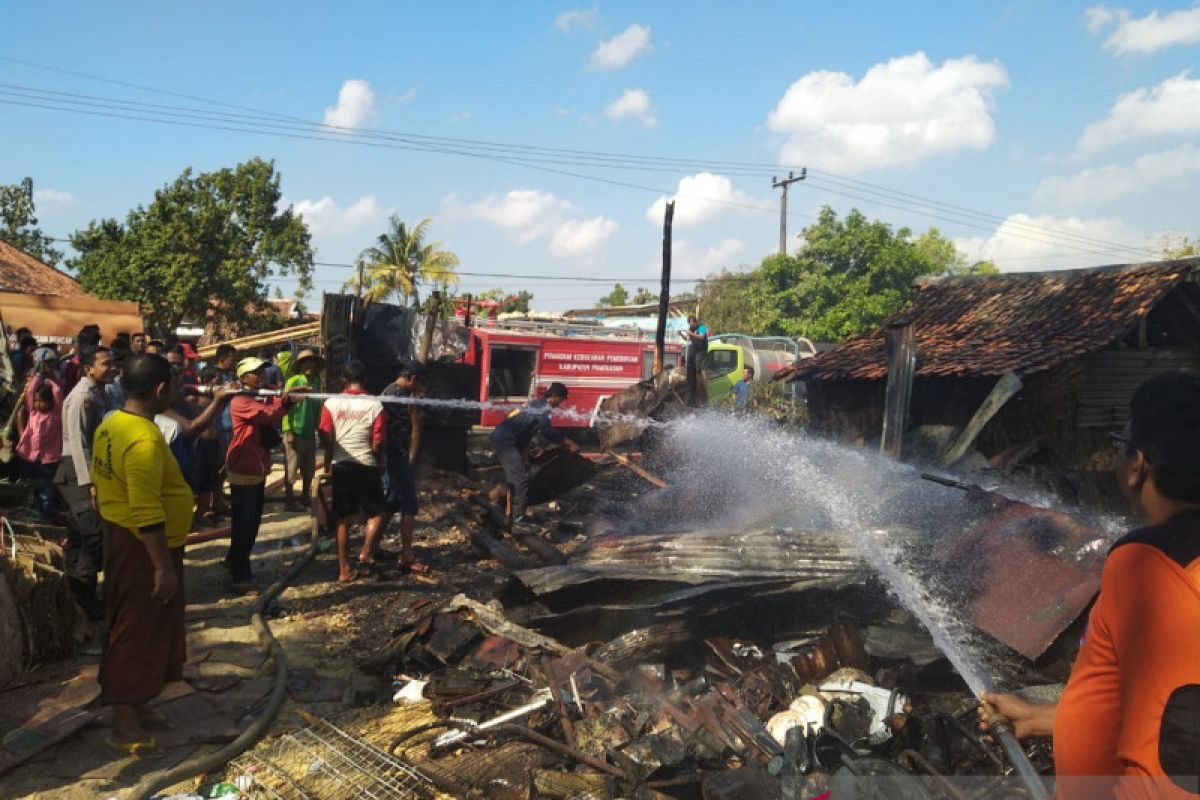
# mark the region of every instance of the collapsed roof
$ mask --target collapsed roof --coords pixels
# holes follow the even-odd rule
[[[1200,288],[1193,285],[1200,274],[1200,257],[1169,261],[1078,270],[919,279],[913,302],[870,333],[846,341],[830,351],[777,375],[775,379],[828,381],[885,379],[888,372],[884,331],[892,325],[912,324],[918,355],[917,377],[995,377],[1011,371],[1020,376],[1051,368],[1074,358],[1106,347],[1129,335],[1172,290],[1182,286],[1181,313],[1191,325],[1200,325],[1200,295]]]

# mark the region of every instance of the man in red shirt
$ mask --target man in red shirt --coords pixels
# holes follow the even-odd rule
[[[361,512],[367,518],[363,546],[358,563],[367,565],[372,563],[383,519],[387,511],[380,468],[380,457],[385,437],[385,418],[382,402],[365,391],[366,367],[361,362],[352,361],[344,369],[346,388],[342,394],[324,401],[318,429],[325,448],[325,471],[333,476],[333,511],[337,521],[336,537],[339,563],[339,582],[354,581],[360,574],[349,564],[348,549],[349,526],[353,517]]]
[[[1200,797],[1200,455],[1200,374],[1177,372],[1160,375],[1138,387],[1131,404],[1130,421],[1124,433],[1115,435],[1118,482],[1133,508],[1147,525],[1121,538],[1112,547],[1102,573],[1100,593],[1090,613],[1087,630],[1063,696],[1056,705],[1029,704],[1011,695],[984,695],[983,699],[1012,721],[1017,737],[1053,736],[1059,798],[1122,797]]]
[[[235,395],[231,401],[232,435],[226,455],[227,475],[231,491],[231,540],[229,550],[223,562],[231,573],[235,590],[249,590],[253,575],[250,563],[250,556],[259,531],[265,500],[265,481],[272,464],[270,450],[264,443],[264,436],[279,441],[279,434],[273,430],[293,403],[303,399],[288,396],[264,398],[250,395]],[[247,357],[238,362],[236,369],[237,377],[245,389],[257,390],[263,387],[263,374],[268,363],[255,357]],[[307,388],[299,387],[292,392],[300,395],[307,392]]]

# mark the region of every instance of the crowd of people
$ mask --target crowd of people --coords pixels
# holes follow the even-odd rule
[[[415,404],[384,402],[365,392],[366,367],[353,361],[340,372],[343,392],[323,402],[307,396],[321,387],[322,360],[314,350],[281,353],[275,359],[244,355],[225,343],[204,363],[190,343],[154,341],[142,333],[119,334],[104,345],[97,325],[81,329],[68,353],[34,341],[27,330],[17,331],[18,347],[8,353],[16,399],[5,429],[9,474],[33,484],[33,504],[41,521],[66,527],[65,570],[69,591],[93,626],[92,653],[101,655],[100,678],[103,701],[114,708],[111,746],[121,754],[151,756],[158,746],[147,730],[146,705],[169,681],[178,680],[184,659],[183,547],[190,531],[229,523],[230,545],[222,563],[230,571],[230,589],[239,594],[255,593],[251,557],[263,517],[266,482],[277,447],[285,449],[284,489],[289,510],[307,510],[303,500],[316,497],[318,442],[324,444],[324,472],[330,478],[341,582],[354,580],[385,559],[379,539],[394,515],[400,515],[400,569],[415,572],[429,571],[413,554],[413,528],[418,509],[413,467],[418,452],[421,425]],[[384,395],[400,398],[420,396],[422,365],[405,361]],[[348,541],[352,523],[365,519],[365,538],[355,565],[350,564]]]

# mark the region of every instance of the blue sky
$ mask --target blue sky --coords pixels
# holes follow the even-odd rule
[[[320,262],[348,262],[383,229],[389,212],[411,221],[432,216],[432,236],[460,255],[465,272],[531,274],[557,280],[464,277],[462,289],[531,289],[539,309],[587,306],[608,288],[571,279],[616,276],[651,287],[661,248],[660,197],[677,194],[675,273],[684,279],[755,263],[778,246],[777,193],[769,186],[773,166],[808,166],[811,178],[791,190],[789,229],[796,234],[821,204],[863,212],[919,231],[935,225],[971,255],[994,258],[1004,270],[1051,269],[1133,261],[1149,257],[1162,237],[1200,234],[1194,210],[1200,171],[1200,8],[1186,3],[1099,5],[1036,0],[969,3],[597,3],[119,3],[47,2],[14,4],[4,12],[8,35],[0,49],[0,100],[31,101],[30,89],[233,113],[232,109],[43,68],[51,67],[328,125],[322,142],[101,117],[0,102],[0,183],[34,177],[43,230],[61,237],[99,217],[122,216],[187,167],[208,171],[256,156],[275,159],[286,195],[311,225]],[[606,168],[585,155],[568,165],[523,153],[547,170],[483,158],[358,145],[365,129],[644,157],[637,170]],[[336,290],[350,270],[322,265],[316,272],[317,290]]]

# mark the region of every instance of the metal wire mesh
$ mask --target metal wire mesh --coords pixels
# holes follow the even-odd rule
[[[431,782],[410,765],[376,747],[370,743],[323,720],[318,720],[308,727],[281,735],[267,748],[244,756],[232,765],[234,773],[253,773],[255,787],[243,795],[258,800],[350,800],[354,798],[397,798],[401,800],[432,800],[436,795]]]

